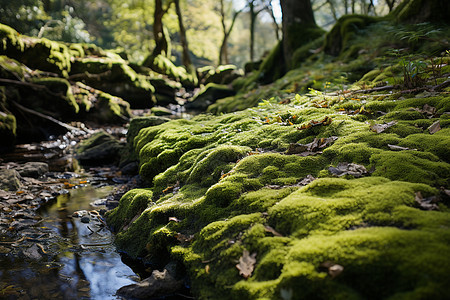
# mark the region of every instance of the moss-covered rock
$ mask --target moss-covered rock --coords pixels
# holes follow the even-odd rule
[[[210,67],[205,67],[198,70],[200,83],[206,85],[210,83],[221,84],[230,84],[234,80],[242,75],[241,71],[237,69],[237,67],[233,65],[221,65],[216,68]]]
[[[447,79],[444,72],[439,77],[424,76],[424,86],[413,90],[401,90],[402,84],[386,85],[385,78],[401,76],[402,66],[397,58],[385,58],[387,39],[405,45],[385,28],[391,23],[376,22],[369,26],[364,20],[358,30],[387,33],[382,38],[369,42],[350,29],[346,45],[341,44],[337,59],[320,52],[308,56],[305,49],[298,55],[307,57],[300,66],[269,85],[260,87],[248,78],[237,79],[232,85],[242,88],[236,96],[219,100],[208,109],[218,115],[199,115],[189,120],[173,120],[154,126],[137,126],[129,138],[140,160],[140,173],[149,189],[132,191],[122,198],[120,207],[108,213],[107,218],[119,232],[116,241],[119,249],[156,267],[163,267],[169,259],[184,264],[189,276],[193,294],[200,299],[401,299],[444,298],[450,292],[446,272],[450,239],[448,231],[450,216],[448,195],[450,174],[449,149],[449,101],[445,85],[438,86]],[[423,63],[431,65],[433,61],[426,59]],[[309,47],[320,45],[314,41]]]
[[[372,17],[364,15],[347,15],[340,18],[336,24],[334,25],[332,29],[326,36],[324,47],[324,51],[328,54],[336,56],[349,47],[351,39],[357,34],[357,31],[376,21],[376,19]]]
[[[198,80],[195,74],[189,74],[185,68],[176,66],[174,64],[171,60],[162,55],[159,55],[155,57],[151,56],[143,62],[143,66],[147,67],[158,73],[166,75],[171,79],[180,82],[187,87],[194,87],[198,85]]]
[[[206,110],[206,108],[217,100],[220,99],[235,95],[236,93],[234,90],[225,85],[212,83],[210,83],[205,86],[193,97],[192,101],[185,104],[186,108],[196,110]]]
[[[83,140],[76,148],[76,158],[84,165],[99,165],[111,163],[118,163],[120,158],[120,152],[123,148],[119,141],[109,134],[101,130],[97,132],[87,139]]]
[[[131,107],[138,108],[147,108],[153,106],[155,101],[153,95],[155,91],[147,76],[141,74],[137,74],[124,60],[117,56],[105,57],[95,58],[91,57],[77,58],[72,65],[71,78],[76,79],[92,87],[123,99],[130,103]]]
[[[14,116],[15,115],[8,114],[0,111],[0,139],[1,141],[0,152],[6,151],[11,149],[14,145],[16,137],[16,120]]]

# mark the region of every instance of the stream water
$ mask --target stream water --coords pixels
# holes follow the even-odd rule
[[[69,144],[74,146],[73,137],[32,144],[18,145],[13,153],[3,154],[0,158],[0,169],[18,169],[27,162],[48,162],[49,172],[43,176],[32,178],[21,178],[22,185],[17,192],[0,191],[0,299],[123,299],[114,294],[120,287],[138,282],[139,278],[133,270],[123,262],[113,243],[114,235],[109,231],[100,214],[105,208],[106,198],[121,189],[117,182],[122,183],[120,176],[114,169],[103,167],[88,170],[80,174],[71,171],[77,163],[73,156]]]
[[[47,235],[46,243],[46,250],[38,251],[43,255],[37,257],[36,261],[30,261],[29,257],[1,256],[0,277],[4,299],[122,299],[115,296],[116,290],[122,286],[134,283],[138,278],[131,268],[123,263],[113,244],[113,234],[105,227],[97,226],[95,222],[83,223],[81,218],[72,217],[73,213],[82,210],[93,210],[91,202],[103,199],[111,192],[113,187],[108,185],[98,186],[86,185],[62,194],[38,210],[41,220],[38,225],[41,232]],[[98,210],[102,207],[94,207]]]

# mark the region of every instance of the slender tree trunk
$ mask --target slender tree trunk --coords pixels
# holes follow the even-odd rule
[[[327,0],[325,1],[329,4],[330,8],[331,11],[334,19],[335,20],[337,21],[338,17],[337,16],[336,10],[334,6],[334,2],[333,4],[332,0]]]
[[[254,41],[255,25],[256,17],[255,12],[254,1],[252,1],[249,3],[250,15],[250,62],[253,62],[254,60]]]
[[[352,14],[355,14],[355,0],[351,0],[351,4]]]
[[[236,11],[234,12],[232,20],[230,25],[228,29],[227,30],[226,21],[226,16],[224,0],[220,0],[220,6],[219,11],[220,9],[221,22],[223,33],[223,37],[222,42],[219,53],[219,59],[218,64],[221,65],[225,62],[225,64],[229,64],[228,49],[228,40],[236,21],[238,16],[242,11],[243,10]]]
[[[348,0],[344,0],[344,14],[347,15],[348,13],[349,6],[348,4]]]
[[[169,56],[170,55],[169,51],[169,47],[168,38],[165,34],[162,20],[164,16],[167,12],[171,5],[172,1],[169,1],[166,8],[164,8],[162,0],[155,0],[154,22],[153,25],[153,33],[156,44],[151,56],[155,57],[161,54],[165,56]]]
[[[388,5],[389,11],[390,12],[392,11],[395,3],[395,0],[385,0],[386,4]]]
[[[271,0],[270,2],[266,9],[267,9],[273,21],[275,32],[276,37],[277,41],[279,41],[281,40],[280,35],[280,27],[278,23],[274,14],[272,3]]]
[[[180,1],[178,0],[174,0],[176,12],[178,19],[180,34],[180,39],[182,47],[182,62],[183,64],[186,68],[188,70],[192,69],[192,62],[190,58],[189,51],[188,43],[186,35],[186,32],[183,21],[182,14],[180,6]]]

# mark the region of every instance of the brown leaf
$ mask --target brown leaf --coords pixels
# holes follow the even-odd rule
[[[388,144],[388,147],[392,150],[396,151],[409,150],[417,151],[417,149],[412,149],[405,147],[403,147],[395,145]]]
[[[170,217],[168,218],[169,222],[172,221],[177,222],[177,223],[182,221],[180,220],[175,217]]]
[[[351,175],[355,177],[360,177],[367,174],[367,170],[364,166],[353,163],[339,163],[337,167],[330,167],[328,168],[329,172],[340,177],[346,175]]]
[[[275,236],[281,237],[284,235],[282,235],[275,230],[275,229],[268,225],[267,225],[265,226],[264,227],[265,231],[271,233]]]
[[[252,253],[251,256],[248,250],[244,249],[243,253],[244,254],[240,257],[239,262],[236,266],[236,268],[240,271],[239,274],[245,278],[247,278],[251,276],[254,269],[254,266],[256,262],[256,253]]]
[[[428,128],[430,134],[433,134],[441,130],[440,123],[440,121],[438,120],[435,122],[430,126]]]
[[[421,112],[426,115],[430,118],[432,118],[436,113],[437,109],[434,107],[427,104],[425,104],[422,109]]]
[[[420,191],[415,193],[415,201],[419,204],[422,209],[427,210],[439,210],[439,208],[436,202],[439,202],[439,198],[435,196],[424,198],[423,197]]]
[[[300,156],[306,156],[313,155],[321,153],[322,152],[318,151],[334,143],[338,138],[339,137],[333,136],[332,136],[328,138],[315,138],[312,142],[307,144],[291,143],[289,146],[288,151],[287,149],[286,154],[290,155],[291,154],[296,154]]]
[[[393,126],[398,123],[396,122],[398,121],[392,121],[387,123],[381,124],[374,124],[370,126],[370,129],[375,132],[378,133],[380,133]]]

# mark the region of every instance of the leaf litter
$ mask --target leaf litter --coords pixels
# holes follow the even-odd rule
[[[256,255],[258,254],[254,253],[250,254],[251,253],[247,250],[245,248],[242,255],[239,259],[239,263],[235,266],[239,271],[239,275],[247,279],[251,276],[254,269],[254,267],[256,263]]]

